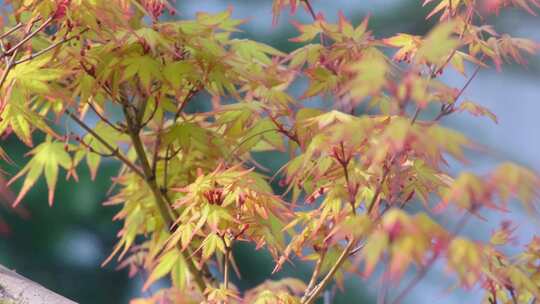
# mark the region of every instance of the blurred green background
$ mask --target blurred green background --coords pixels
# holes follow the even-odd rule
[[[121,225],[111,220],[118,207],[105,207],[101,205],[118,167],[117,163],[107,161],[102,164],[99,176],[92,182],[85,164],[78,169],[79,182],[59,180],[54,207],[48,208],[47,191],[43,178],[20,205],[29,213],[28,217],[15,214],[7,208],[0,208],[0,218],[8,224],[11,231],[0,237],[0,263],[59,293],[80,303],[128,303],[130,298],[141,293],[142,278],[129,279],[126,271],[116,271],[114,263],[101,269],[100,264],[108,256],[115,242],[115,235]],[[470,117],[450,118],[446,123],[464,132],[495,151],[491,156],[473,155],[470,170],[480,170],[502,159],[510,159],[540,170],[540,123],[533,113],[539,113],[539,59],[534,57],[529,68],[505,67],[505,74],[498,74],[493,70],[483,71],[466,94],[480,103],[492,108],[502,121],[496,127],[485,120],[471,120]],[[423,18],[432,6],[423,9],[420,1],[378,0],[374,1],[344,0],[329,1],[311,0],[316,11],[323,11],[329,20],[335,20],[340,9],[356,24],[371,13],[370,28],[378,38],[398,32],[423,34],[433,25]],[[221,1],[217,0],[195,1],[176,1],[180,18],[190,18],[198,11],[220,11],[232,5],[235,17],[249,19],[239,36],[261,40],[287,52],[299,46],[287,41],[297,34],[291,24],[289,13],[284,11],[277,26],[271,24],[271,1],[254,0]],[[250,245],[240,244],[233,250],[244,280],[238,286],[243,289],[250,288],[268,279],[274,265],[268,254],[262,251],[255,251]],[[497,31],[540,39],[539,19],[514,10],[502,13],[495,23]],[[373,303],[376,294],[377,279],[366,282],[351,278],[346,281],[346,291],[337,291],[333,303]],[[435,278],[443,275],[441,267],[409,297],[410,303],[433,303],[428,296],[437,297],[447,286],[447,281]],[[1,143],[17,165],[2,164],[2,168],[11,176],[25,164],[24,154],[29,150],[14,138],[10,136]],[[279,154],[266,153],[255,156],[260,163],[275,170],[286,160]],[[447,296],[437,303],[476,302],[480,295],[474,291]],[[307,278],[306,265],[296,262],[273,279],[291,275]],[[443,76],[447,82],[460,86],[465,80],[457,75],[450,73]],[[521,224],[523,241],[534,232],[538,232],[538,227]],[[205,96],[199,96],[191,106],[192,111],[202,110]],[[490,228],[475,228],[470,234],[484,238]],[[309,23],[309,15],[301,10],[293,19]],[[523,218],[522,213],[514,212],[513,218]],[[504,91],[497,85],[506,82]],[[12,189],[20,187],[20,181]],[[313,102],[323,104],[319,99]],[[427,117],[433,113],[423,113]]]

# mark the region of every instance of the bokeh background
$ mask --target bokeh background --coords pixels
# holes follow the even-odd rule
[[[48,208],[45,181],[41,180],[22,203],[27,214],[22,216],[5,208],[0,208],[0,217],[9,227],[0,237],[0,263],[19,272],[37,282],[80,303],[128,303],[130,298],[140,295],[143,278],[128,279],[126,271],[116,270],[113,264],[101,269],[100,264],[109,255],[115,240],[115,234],[121,225],[110,220],[118,209],[101,205],[118,167],[117,163],[105,161],[96,180],[92,181],[84,165],[79,169],[80,182],[60,180],[57,187],[55,205]],[[503,73],[497,73],[494,69],[482,70],[465,93],[465,97],[490,108],[499,117],[499,124],[494,124],[487,119],[460,114],[445,118],[443,123],[463,132],[488,149],[490,153],[470,152],[470,165],[450,163],[454,171],[467,170],[483,172],[502,160],[511,160],[540,171],[540,56],[530,58],[529,67],[504,66]],[[423,34],[433,25],[433,21],[426,21],[424,17],[432,6],[422,7],[422,1],[403,0],[311,0],[315,10],[323,12],[327,19],[336,21],[340,9],[355,25],[370,14],[370,27],[377,38],[400,32]],[[248,21],[237,36],[264,41],[284,51],[289,51],[299,46],[287,40],[297,34],[290,21],[310,22],[310,16],[301,10],[292,18],[286,11],[282,14],[277,25],[272,25],[271,1],[267,0],[209,0],[199,1],[177,0],[178,15],[174,18],[192,18],[197,11],[217,12],[232,7],[234,16]],[[455,282],[445,272],[444,265],[437,265],[407,298],[407,303],[476,303],[482,295],[478,290],[453,290]],[[535,234],[540,234],[540,225],[517,207],[503,216],[490,215],[489,221],[472,219],[463,232],[474,239],[485,239],[501,220],[510,219],[518,223],[518,241],[520,247]],[[250,246],[241,244],[235,247],[234,253],[243,277],[240,289],[250,288],[268,279],[274,265],[268,254],[263,251],[256,251]],[[540,19],[518,10],[504,10],[499,17],[488,19],[498,31],[540,40]],[[373,279],[366,281],[348,277],[343,291],[337,290],[332,303],[374,303],[379,280]],[[15,161],[15,165],[2,164],[2,169],[10,175],[18,171],[25,163],[24,154],[29,150],[13,138],[7,137],[1,144]],[[280,154],[264,153],[255,157],[267,167],[277,169],[286,161]],[[287,276],[308,277],[307,266],[296,260],[295,263],[272,279]],[[457,87],[462,86],[466,79],[449,71],[442,76],[445,81]],[[191,106],[190,111],[203,111],[206,96],[199,96]],[[327,101],[314,99],[309,102],[322,107],[332,106]],[[299,81],[294,88],[298,94],[306,84]],[[421,117],[428,118],[436,113],[424,111]],[[20,184],[16,184],[12,189],[17,190]]]

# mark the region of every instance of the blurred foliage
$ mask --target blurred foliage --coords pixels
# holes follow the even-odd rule
[[[117,207],[105,207],[101,206],[111,185],[111,178],[116,174],[117,164],[105,162],[96,180],[92,181],[86,167],[78,172],[79,182],[59,180],[56,193],[56,203],[51,209],[47,203],[47,189],[43,178],[26,197],[21,205],[31,215],[28,219],[4,208],[0,209],[1,218],[10,226],[10,233],[0,238],[0,259],[5,266],[14,269],[48,288],[80,303],[126,303],[131,295],[140,291],[140,280],[129,280],[126,270],[119,271],[114,269],[114,263],[104,268],[100,268],[100,264],[112,249],[116,238],[115,233],[122,225],[111,220],[117,211]],[[417,0],[401,1],[391,9],[379,12],[370,18],[370,28],[378,38],[392,33],[403,32],[420,35],[425,33],[432,27],[434,19],[428,22],[423,18],[430,8],[422,8]],[[263,282],[269,275],[274,267],[274,263],[269,254],[263,251],[257,251],[251,245],[237,244],[233,252],[242,280],[234,279],[234,283],[243,290],[251,288]],[[295,43],[288,42],[288,38],[296,36],[297,32],[291,24],[287,24],[284,29],[263,37],[257,36],[257,40],[268,43],[283,51],[291,51],[299,46]],[[8,138],[3,145],[8,154],[14,160],[15,165],[4,164],[3,169],[7,176],[12,176],[26,161],[23,156],[29,150],[13,138]],[[99,257],[91,260],[90,264],[73,259],[75,249],[62,245],[73,235],[80,238],[90,246],[98,246],[90,252],[99,252]],[[358,282],[348,282],[347,285],[355,284],[353,288],[347,288],[345,293],[337,292],[334,303],[370,303],[367,289],[359,286]],[[261,153],[255,157],[261,165],[275,172],[285,161],[285,157],[277,153]],[[296,261],[274,278],[293,276],[308,279],[308,273],[301,261]],[[199,96],[196,101],[189,105],[187,111],[196,112],[205,108],[204,96]],[[254,38],[257,34],[257,29],[248,25],[243,26],[245,32],[240,34],[247,38]],[[366,16],[367,12],[359,10],[352,19],[353,24],[357,24]],[[528,71],[536,73],[539,67],[539,63],[532,63]],[[245,1],[226,1],[234,7],[242,5]],[[22,180],[15,184],[14,189],[19,189]],[[501,26],[511,27],[513,23],[507,22]],[[182,7],[182,0],[177,5]],[[88,236],[95,236],[97,241]]]
[[[21,207],[28,211],[29,217],[24,218],[3,208],[1,212],[2,219],[6,221],[11,231],[0,239],[0,255],[4,265],[49,288],[81,303],[121,303],[125,301],[129,284],[126,271],[117,271],[112,267],[100,268],[101,261],[114,244],[115,238],[114,231],[119,230],[119,224],[111,221],[116,208],[101,207],[100,203],[106,199],[105,194],[111,184],[110,178],[117,172],[117,164],[107,163],[96,181],[91,181],[88,170],[79,170],[79,182],[60,180],[57,190],[57,198],[59,203],[50,208],[46,202],[47,188],[44,180],[39,181],[35,189],[30,192]],[[14,161],[16,165],[4,165],[3,170],[11,176],[25,160],[22,156],[29,150],[24,146],[19,144],[16,139],[10,138],[4,142],[7,152]],[[82,252],[74,252],[85,247],[79,249],[74,246],[69,246],[73,241],[99,248],[91,248],[90,252],[100,252],[100,257],[90,258],[91,263],[86,264],[82,261],[77,261],[74,255],[87,256]],[[96,236],[97,242],[86,236]],[[81,235],[83,239],[71,240]],[[18,183],[12,188],[17,189],[20,183]]]

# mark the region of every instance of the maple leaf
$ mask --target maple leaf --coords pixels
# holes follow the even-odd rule
[[[298,5],[302,0],[273,0],[272,8],[273,18],[273,24],[277,24],[277,22],[283,8],[287,6],[290,6],[290,11],[292,15],[296,12]]]
[[[440,20],[442,20],[446,18],[450,13],[450,11],[455,11],[459,9],[460,4],[465,1],[459,0],[443,0],[439,2],[439,3],[426,17],[426,19],[428,19],[442,11],[443,13],[440,18]],[[435,0],[424,0],[423,5],[424,7]]]
[[[446,61],[447,57],[460,45],[460,41],[452,36],[455,30],[457,24],[451,21],[439,24],[428,33],[427,37],[423,40],[421,45],[416,54],[416,60],[420,62],[424,60],[435,64],[439,66]]]
[[[400,33],[395,36],[381,40],[386,44],[392,47],[399,48],[397,52],[394,54],[393,59],[397,61],[406,61],[410,62],[415,56],[416,52],[421,45],[422,41],[421,36],[412,35],[403,33]]]
[[[498,123],[498,121],[496,115],[488,109],[473,102],[468,100],[460,103],[459,108],[458,106],[459,111],[466,111],[476,116],[485,116],[491,119],[493,122]]]
[[[493,171],[489,177],[488,185],[494,188],[504,205],[506,204],[511,197],[516,197],[523,203],[525,208],[530,212],[534,212],[535,208],[534,207],[540,197],[540,177],[532,171],[516,164],[506,162],[501,164]]]
[[[540,8],[540,1],[536,0],[482,0],[482,6],[483,10],[488,13],[494,13],[498,15],[500,10],[505,7],[512,5],[513,6],[518,7],[526,11],[530,14],[535,16],[538,14],[534,11],[533,7]]]
[[[462,238],[454,238],[450,243],[447,250],[448,260],[448,268],[456,272],[462,284],[469,287],[477,282],[482,274],[482,261],[484,260],[482,247],[480,245],[476,244],[469,240]]]
[[[370,95],[377,95],[385,85],[389,69],[386,57],[378,50],[370,47],[369,49],[365,50],[360,60],[346,69],[355,74],[355,75],[347,85],[346,89],[354,100],[361,100]]]
[[[8,185],[12,183],[24,175],[27,175],[17,197],[13,203],[13,206],[17,206],[35,183],[41,174],[44,174],[49,191],[48,201],[50,206],[53,204],[55,187],[58,175],[58,167],[60,166],[67,170],[71,170],[72,164],[71,156],[67,153],[64,143],[51,141],[50,138],[48,140],[42,143],[29,152],[29,154],[34,156],[23,169],[8,182]]]
[[[239,27],[243,20],[232,18],[232,8],[218,13],[198,12],[194,19],[174,20],[172,8],[165,0],[120,1],[9,1],[15,17],[5,22],[22,22],[2,35],[3,63],[1,67],[0,134],[13,134],[28,146],[36,144],[29,160],[10,183],[25,177],[14,204],[18,204],[44,174],[51,205],[61,166],[76,178],[75,168],[85,160],[94,179],[104,156],[122,163],[107,204],[120,207],[113,219],[122,221],[117,243],[105,263],[117,256],[131,276],[142,270],[149,273],[144,290],[163,277],[171,280],[173,287],[160,289],[156,294],[136,303],[188,302],[313,304],[333,280],[339,288],[355,262],[362,264],[364,275],[370,275],[385,262],[383,280],[399,281],[412,266],[420,268],[419,278],[440,258],[466,288],[478,283],[486,294],[485,302],[530,302],[540,294],[537,277],[539,239],[534,237],[525,249],[512,256],[503,254],[503,246],[512,246],[514,226],[504,222],[487,244],[466,239],[447,229],[418,208],[432,209],[429,203],[436,195],[440,200],[434,211],[443,212],[450,204],[481,217],[481,207],[504,212],[516,199],[533,215],[540,196],[540,179],[533,170],[505,162],[489,174],[479,175],[465,172],[452,179],[448,155],[466,164],[465,149],[473,145],[463,134],[438,124],[439,119],[456,111],[498,120],[490,110],[468,100],[457,103],[460,92],[438,77],[448,65],[465,76],[467,62],[482,68],[489,59],[499,69],[504,62],[526,63],[526,57],[539,51],[537,42],[498,33],[486,23],[478,6],[487,5],[492,12],[512,5],[534,14],[540,0],[463,1],[459,0],[424,0],[423,5],[433,5],[427,17],[441,16],[438,22],[426,36],[400,32],[379,40],[368,29],[369,17],[354,26],[340,10],[336,24],[328,21],[305,0],[273,0],[272,9],[274,24],[284,8],[294,13],[302,4],[312,16],[313,23],[293,23],[299,33],[292,41],[305,44],[289,53],[255,40],[242,38]],[[235,266],[230,249],[240,241],[268,251],[276,262],[274,272],[280,270],[286,262],[302,259],[316,263],[309,285],[295,279],[269,281],[240,294],[228,275]],[[279,150],[286,164],[275,173],[258,163],[259,152]],[[87,132],[82,138],[72,134],[57,135],[64,127],[65,116]],[[299,99],[322,97],[336,99],[330,108]],[[295,97],[295,85],[305,80],[310,82],[300,98]],[[431,105],[442,108],[433,120],[424,120]],[[274,173],[285,193],[272,188],[269,175]],[[361,100],[369,102],[363,114],[355,113]],[[171,10],[167,20],[160,20],[166,8]],[[44,141],[36,133],[48,134]],[[0,159],[8,158],[0,148]],[[385,47],[395,49],[389,56]]]

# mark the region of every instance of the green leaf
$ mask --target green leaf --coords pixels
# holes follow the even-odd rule
[[[376,265],[379,261],[384,253],[388,248],[389,243],[389,239],[387,234],[381,231],[376,231],[369,236],[364,247],[362,249],[361,253],[362,258],[365,262],[365,266],[364,275],[369,276],[374,270]]]
[[[271,61],[272,56],[284,56],[285,54],[278,50],[272,47],[265,44],[250,40],[246,39],[235,39],[230,41],[231,47],[232,50],[243,59],[249,62],[257,61],[263,64],[271,64],[272,60]]]
[[[225,253],[225,249],[223,241],[217,234],[213,233],[209,235],[208,235],[203,242],[202,247],[202,256],[203,260],[209,259],[218,249],[221,253]]]
[[[452,52],[459,46],[460,42],[452,36],[456,27],[456,22],[445,22],[439,24],[428,33],[417,53],[416,60],[420,61],[423,60],[433,63],[439,66],[444,63],[450,54]]]
[[[45,94],[50,93],[50,88],[48,82],[58,78],[64,73],[58,69],[46,68],[47,63],[51,60],[49,56],[43,56],[17,65],[11,70],[6,79],[5,83],[10,83],[14,82],[16,86],[27,92],[35,94]]]
[[[163,75],[166,80],[170,82],[173,88],[178,88],[182,84],[185,79],[191,79],[196,72],[195,67],[191,64],[187,62],[181,61],[175,62],[166,64],[163,71]]]
[[[26,144],[29,146],[32,146],[32,136],[29,123],[27,121],[22,114],[16,114],[11,116],[11,126],[16,135]]]
[[[471,101],[467,100],[462,102],[459,107],[459,111],[466,111],[470,113],[475,116],[485,116],[491,119],[493,122],[498,123],[498,121],[496,115],[488,109]]]
[[[49,138],[28,153],[33,156],[33,157],[22,170],[9,181],[10,184],[22,176],[26,174],[25,180],[13,205],[15,206],[19,204],[26,194],[35,183],[41,174],[45,171],[45,176],[48,187],[49,193],[48,199],[49,205],[53,205],[55,185],[57,181],[58,171],[58,166],[60,166],[67,170],[71,168],[72,164],[72,160],[70,155],[65,149],[64,143],[58,142],[52,142]]]
[[[376,95],[385,86],[387,74],[389,70],[387,59],[383,53],[373,47],[365,50],[361,60],[352,64],[348,69],[356,75],[347,86],[349,93],[354,99],[359,101],[362,100],[369,95]]]
[[[180,251],[173,249],[164,254],[162,257],[160,257],[158,265],[155,267],[145,283],[143,287],[143,291],[147,290],[151,285],[153,283],[164,276],[170,272],[178,261],[180,256]]]
[[[122,79],[123,80],[129,79],[136,75],[138,76],[143,86],[149,90],[152,80],[161,80],[161,64],[157,60],[150,56],[146,55],[140,55],[142,56],[128,57],[121,62],[124,64],[125,68],[123,72]]]

